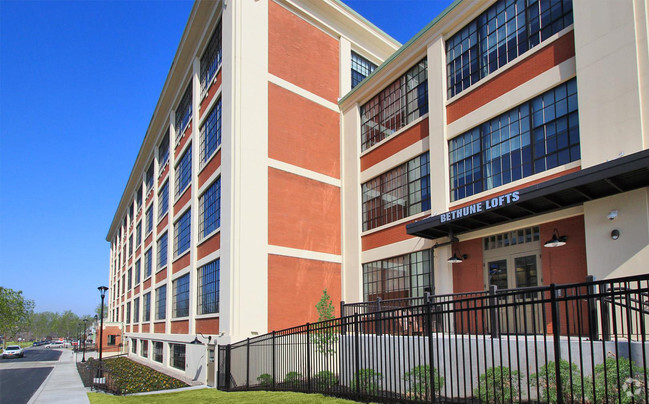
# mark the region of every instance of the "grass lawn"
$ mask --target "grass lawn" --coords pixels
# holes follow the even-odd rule
[[[264,391],[244,392],[225,392],[217,390],[213,388],[194,390],[179,392],[149,395],[131,396],[115,396],[99,393],[87,393],[91,404],[114,404],[118,403],[133,404],[141,403],[152,404],[190,404],[211,403],[218,402],[219,404],[238,403],[248,403],[252,404],[263,403],[279,403],[283,404],[298,403],[308,403],[347,404],[355,402],[337,398],[327,397],[317,394],[309,394],[286,392],[268,392]]]
[[[18,345],[22,347],[20,348],[31,347],[33,344],[33,342],[24,342],[8,341],[6,344],[6,346]],[[1,352],[3,348],[1,344],[0,346],[0,350]]]

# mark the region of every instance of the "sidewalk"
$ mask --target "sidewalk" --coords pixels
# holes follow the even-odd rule
[[[71,350],[63,349],[62,354],[55,366],[53,370],[27,404],[50,404],[55,403],[78,404],[89,404],[88,398],[75,364],[75,355]]]

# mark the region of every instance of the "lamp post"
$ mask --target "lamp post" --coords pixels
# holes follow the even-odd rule
[[[88,320],[85,318],[82,320],[84,324],[83,325],[83,349],[82,362],[85,362],[86,342],[87,339],[86,334],[87,328],[86,324]]]
[[[99,351],[99,360],[101,363],[102,359],[102,355],[103,335],[103,329],[104,307],[104,302],[105,294],[108,289],[109,288],[105,286],[101,286],[97,288],[100,292],[101,300],[100,330]]]

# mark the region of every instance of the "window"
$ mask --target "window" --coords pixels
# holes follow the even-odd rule
[[[107,345],[111,346],[116,345],[116,341],[117,335],[108,335],[107,338]]]
[[[168,233],[165,232],[158,241],[158,245],[157,249],[158,253],[158,269],[161,269],[167,265],[167,255],[168,237]]]
[[[381,141],[428,112],[427,75],[427,59],[423,59],[402,76],[361,107],[361,147],[362,151]]]
[[[145,271],[144,275],[144,279],[146,279],[151,276],[152,270],[152,248],[149,248],[145,253],[144,260],[145,266],[144,271]]]
[[[162,168],[165,166],[168,161],[169,157],[169,132],[167,132],[163,138],[158,148],[158,153],[159,171],[162,172]]]
[[[173,318],[189,316],[189,273],[173,281]]]
[[[177,221],[174,226],[174,256],[176,257],[184,252],[189,249],[190,245],[191,235],[191,209],[188,209]]]
[[[153,229],[153,205],[152,205],[147,209],[146,214],[146,229],[145,233],[148,235]]]
[[[137,223],[136,230],[136,248],[140,246],[142,239],[142,223],[141,221]]]
[[[221,124],[222,108],[221,99],[219,99],[213,109],[211,110],[200,131],[200,166],[201,168],[206,164],[208,160],[220,145],[221,143]]]
[[[198,276],[198,314],[217,313],[219,312],[220,291],[220,261],[218,259],[199,268]]]
[[[141,273],[141,261],[142,260],[138,259],[135,264],[134,271],[134,285],[138,285],[140,283]]]
[[[175,178],[176,184],[176,197],[180,196],[190,183],[191,181],[191,173],[192,151],[192,146],[190,145],[184,154],[181,158],[176,170],[176,174]]]
[[[164,185],[162,186],[158,196],[159,203],[158,216],[158,220],[162,219],[168,211],[169,203],[169,181],[166,181]]]
[[[132,346],[131,344],[132,353],[135,354],[137,353],[137,344],[138,340],[136,339],[131,339]]]
[[[148,358],[148,340],[141,340],[141,356],[145,358]]]
[[[147,293],[143,296],[143,322],[149,322],[150,320],[150,311],[151,305],[150,307],[151,299],[151,292]]]
[[[199,207],[200,211],[199,224],[199,238],[203,238],[209,235],[213,231],[220,227],[220,205],[221,183],[220,176],[206,191],[199,199]]]
[[[351,54],[351,87],[353,88],[374,71],[377,66],[368,60],[363,57],[352,51]]]
[[[128,256],[131,257],[133,252],[133,235],[132,233],[129,237],[128,250]]]
[[[163,361],[163,343],[158,341],[154,341],[153,344],[153,360],[157,362],[162,363]]]
[[[167,293],[166,288],[166,284],[156,289],[156,309],[155,320],[164,320],[166,317],[166,297]]]
[[[138,297],[137,299],[136,297],[133,303],[133,323],[138,323],[139,321],[139,314],[140,302],[140,298]]]
[[[493,235],[483,238],[484,248],[485,251],[523,244],[531,243],[540,239],[540,233],[538,225],[532,227],[510,231],[501,234]]]
[[[136,200],[137,210],[139,211],[142,207],[142,186],[140,186],[137,191],[136,194]]]
[[[430,209],[430,192],[429,159],[428,153],[424,153],[416,158],[389,171],[373,179],[362,185],[363,203],[363,232],[420,212]]]
[[[171,366],[181,370],[185,370],[185,344],[170,344],[172,356]]]
[[[430,250],[425,250],[410,254],[363,264],[363,279],[364,301],[371,301],[379,298],[386,299],[417,297],[423,296],[425,292],[432,293],[433,275],[431,271]]]
[[[126,318],[125,320],[126,324],[130,324],[131,320],[131,302],[128,302],[126,305]]]
[[[128,210],[128,217],[129,223],[134,220],[134,203],[132,202],[129,207]]]
[[[152,161],[148,169],[147,170],[145,175],[146,191],[147,195],[152,189],[154,184],[154,161]]]
[[[207,91],[221,64],[222,60],[222,26],[220,20],[208,43],[207,47],[200,60],[200,71],[201,91],[203,92]]]
[[[180,140],[182,135],[192,116],[192,85],[191,80],[176,110],[175,117],[176,143]]]
[[[500,0],[493,5],[453,36],[446,43],[447,77],[448,97],[451,98],[500,68],[504,66],[573,22],[572,7],[572,0],[551,0],[546,1],[532,0]]]
[[[449,141],[451,200],[455,201],[504,184],[580,159],[579,132],[576,79],[572,79],[537,97]]]
[[[131,290],[132,288],[132,268],[129,268],[128,270],[127,277],[127,281],[128,285],[127,290]]]

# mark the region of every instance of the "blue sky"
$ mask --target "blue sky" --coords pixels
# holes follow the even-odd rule
[[[0,286],[20,290],[36,303],[36,311],[72,311],[80,315],[93,313],[99,302],[98,286],[108,283],[109,244],[105,240],[106,235],[173,59],[192,6],[189,0],[91,1],[21,1],[1,0],[0,10]],[[399,41],[405,43],[449,4],[451,0],[350,0],[344,2]]]

